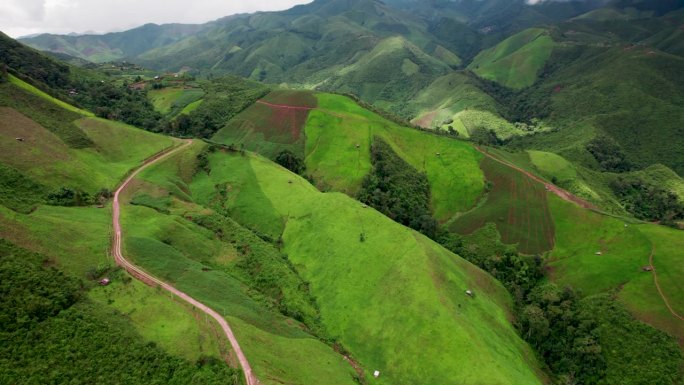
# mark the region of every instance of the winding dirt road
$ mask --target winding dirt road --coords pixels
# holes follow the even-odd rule
[[[653,261],[655,252],[655,245],[652,245],[652,249],[651,253],[649,257],[649,264],[651,268],[653,275],[655,285],[658,291],[660,296],[668,309],[673,316],[684,322],[684,317],[676,312],[671,305],[669,301],[659,285],[657,273],[656,268]]]
[[[162,153],[145,161],[143,165],[132,173],[121,185],[115,192],[112,206],[113,210],[113,220],[114,236],[112,248],[112,253],[117,264],[125,269],[133,276],[144,283],[153,286],[158,286],[166,291],[190,304],[213,318],[221,327],[229,340],[244,373],[247,385],[258,385],[259,382],[253,372],[249,363],[240,347],[238,342],[227,321],[217,312],[181,291],[149,274],[126,259],[122,252],[122,233],[120,221],[120,207],[119,196],[128,186],[133,179],[143,170],[161,160],[166,158],[190,145],[193,142],[189,139],[185,144],[170,151]]]

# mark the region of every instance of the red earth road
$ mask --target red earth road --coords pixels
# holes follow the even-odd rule
[[[474,146],[476,150],[493,160],[512,168],[526,175],[531,179],[543,184],[547,190],[553,193],[562,199],[569,202],[574,203],[586,209],[598,209],[594,205],[555,185],[545,181],[539,177],[513,164],[498,158],[491,154],[483,150],[478,146]]]
[[[286,109],[297,110],[307,110],[307,111],[315,109],[315,107],[300,106],[296,106],[277,104],[270,103],[262,100],[258,100],[256,103],[262,104],[268,106],[272,108]]]
[[[177,152],[190,145],[193,142],[189,139],[185,144],[170,151],[158,155],[149,159],[139,168],[132,173],[120,186],[115,192],[112,206],[113,212],[113,220],[114,236],[112,248],[112,253],[117,264],[125,269],[133,276],[139,280],[151,286],[157,286],[190,304],[213,318],[221,327],[230,342],[233,349],[236,354],[241,367],[245,376],[247,385],[258,385],[259,383],[232,330],[226,320],[217,312],[181,291],[149,274],[126,259],[122,252],[122,233],[120,221],[120,209],[119,196],[126,189],[130,183],[141,171],[172,154]]]

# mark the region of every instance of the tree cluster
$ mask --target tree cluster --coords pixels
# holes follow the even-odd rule
[[[360,201],[369,205],[396,221],[412,228],[430,237],[435,237],[438,222],[432,217],[430,206],[430,186],[426,175],[416,170],[397,155],[388,143],[379,137],[375,137],[371,147],[372,170],[364,179],[358,197]]]
[[[305,165],[303,160],[298,156],[292,152],[288,150],[282,150],[276,157],[275,162],[289,170],[297,174],[302,175],[305,170]]]
[[[632,163],[627,159],[623,150],[614,140],[607,136],[598,136],[586,145],[586,148],[592,155],[598,163],[601,171],[620,173],[630,171],[633,167]]]
[[[582,313],[579,299],[570,288],[562,290],[551,284],[544,283],[543,262],[539,256],[525,256],[518,254],[514,247],[501,244],[496,234],[496,228],[492,226],[480,230],[481,236],[474,239],[444,232],[439,236],[438,241],[445,247],[490,273],[504,285],[511,293],[515,301],[517,327],[522,337],[531,344],[551,370],[559,384],[596,384],[605,375],[605,363],[596,329],[598,324],[586,312]]]
[[[657,221],[661,221],[665,223],[670,223],[674,221],[684,219],[684,205],[675,194],[659,186],[647,182],[637,177],[624,177],[622,176],[611,182],[610,187],[626,209],[636,217],[643,220]]]

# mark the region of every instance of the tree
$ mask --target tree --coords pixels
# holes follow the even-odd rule
[[[300,175],[304,172],[305,168],[304,161],[303,163],[302,159],[292,152],[288,150],[283,150],[277,155],[275,160],[278,164],[295,173]]]

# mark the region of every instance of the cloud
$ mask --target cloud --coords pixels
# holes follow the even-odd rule
[[[237,13],[288,9],[294,5],[307,3],[312,0],[198,0],[190,2],[186,0],[18,0],[2,0],[3,4],[0,14],[0,30],[14,37],[28,34],[48,32],[53,33],[64,33],[90,31],[104,32],[119,31],[150,23],[202,23],[222,17]]]

